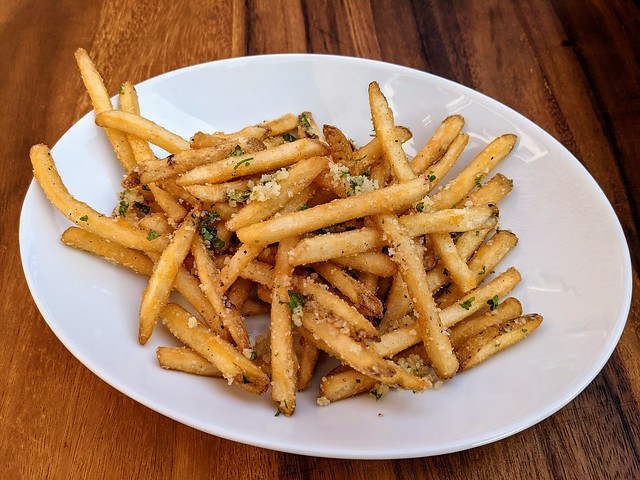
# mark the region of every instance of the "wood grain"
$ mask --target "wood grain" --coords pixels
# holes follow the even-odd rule
[[[0,161],[0,317],[4,323],[0,340],[0,477],[15,479],[52,478],[180,478],[385,479],[640,478],[640,339],[637,330],[640,319],[640,284],[635,271],[631,312],[622,339],[602,372],[574,401],[540,424],[504,440],[468,451],[427,458],[391,461],[349,461],[284,454],[223,440],[172,421],[137,403],[102,382],[71,355],[44,323],[29,293],[20,264],[17,227],[22,200],[32,177],[27,151],[32,144],[43,142],[53,145],[68,128],[89,109],[73,59],[73,51],[80,45],[89,51],[103,73],[110,93],[125,80],[136,82],[183,66],[235,56],[293,52],[308,52],[356,56],[398,63],[439,75],[481,91],[519,111],[553,135],[579,159],[602,187],[621,221],[636,270],[640,262],[640,175],[637,128],[640,123],[640,59],[640,12],[637,2],[618,0],[487,0],[383,0],[370,2],[354,0],[140,1],[134,2],[61,0],[56,2],[11,0],[0,3],[0,69],[3,73],[4,99],[0,125],[1,138]]]

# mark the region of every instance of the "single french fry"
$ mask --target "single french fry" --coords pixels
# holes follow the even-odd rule
[[[174,229],[168,222],[164,213],[159,212],[155,212],[147,215],[140,219],[139,223],[139,227],[144,229],[148,231],[152,230],[161,235],[170,234]]]
[[[450,146],[459,135],[464,125],[464,118],[459,115],[452,115],[445,118],[434,134],[422,149],[416,154],[411,162],[412,169],[418,174],[425,172],[429,167],[442,158],[448,150]]]
[[[148,143],[144,140],[134,135],[126,134],[127,138],[130,145],[133,156],[137,165],[143,165],[156,159],[155,155]],[[136,90],[131,82],[127,81],[121,87],[119,91],[119,100],[121,110],[134,114],[140,115],[139,101]]]
[[[298,391],[303,391],[309,386],[313,378],[319,357],[319,349],[314,345],[301,336],[300,339],[300,345],[298,377]]]
[[[506,349],[525,338],[542,324],[543,317],[537,314],[528,314],[502,324],[492,326],[487,329],[476,337],[473,337],[460,347],[459,354],[461,361],[461,370],[468,370],[487,360],[497,353]]]
[[[320,386],[320,398],[317,404],[324,405],[370,391],[378,383],[376,379],[365,375],[345,365],[341,365],[335,368],[321,379]]]
[[[379,331],[386,332],[390,330],[393,323],[398,320],[404,317],[411,311],[413,304],[405,282],[401,275],[397,273],[393,276],[393,281],[386,300],[383,317],[379,326]]]
[[[105,112],[113,110],[113,106],[109,95],[104,84],[101,76],[95,65],[86,50],[80,48],[75,51],[76,61],[84,84],[86,89],[89,94],[96,115]],[[104,129],[117,157],[125,170],[129,173],[136,165],[134,155],[126,135],[122,132],[111,129]]]
[[[244,244],[239,247],[236,252],[224,266],[220,271],[218,275],[217,288],[223,294],[236,280],[240,276],[242,271],[255,259],[264,248],[263,246],[248,245]]]
[[[481,205],[464,208],[440,210],[431,212],[413,213],[401,216],[399,221],[407,230],[409,236],[414,237],[425,234],[463,232],[485,228],[493,228],[497,223],[499,213],[496,205]]]
[[[298,116],[288,112],[280,117],[256,124],[258,127],[265,128],[267,132],[265,136],[269,137],[280,136],[296,128],[299,121]]]
[[[217,277],[214,265],[201,238],[197,236],[192,243],[191,252],[194,258],[196,267],[201,283],[201,287],[217,314],[220,318],[236,344],[237,348],[241,351],[251,347],[249,336],[241,316],[237,310],[233,305],[227,305],[226,299],[222,296],[217,284]]]
[[[444,187],[436,192],[432,197],[433,205],[430,207],[437,210],[453,207],[462,199],[474,188],[480,184],[481,180],[505,158],[511,151],[515,144],[517,137],[512,134],[506,134],[497,138],[484,148],[461,172]]]
[[[200,166],[214,164],[219,161],[237,156],[260,151],[265,149],[264,143],[257,139],[250,137],[245,139],[231,140],[215,146],[197,149],[180,151],[165,158],[150,162],[143,165],[140,174],[140,179],[142,183],[147,183],[157,181],[165,178],[174,177],[178,175]]]
[[[310,185],[316,176],[328,166],[328,159],[325,157],[311,157],[301,160],[295,164],[289,169],[285,178],[277,182],[280,191],[275,195],[271,197],[263,199],[257,197],[253,199],[232,218],[225,224],[229,230],[236,231],[240,228],[265,220],[277,212],[295,195],[299,194]]]
[[[347,231],[340,233],[330,233],[304,238],[292,249],[290,261],[293,265],[302,265],[321,262],[335,258],[348,256],[371,251],[382,248],[384,245],[379,230],[365,227],[365,228]]]
[[[455,164],[465,148],[467,146],[469,138],[468,134],[459,134],[451,144],[442,158],[427,169],[426,175],[430,182],[430,192],[432,192],[441,182]]]
[[[472,272],[465,261],[460,255],[449,233],[434,233],[429,236],[432,243],[436,254],[448,271],[450,276],[462,292],[467,292],[475,287],[479,281],[477,275]]]
[[[165,369],[178,371],[198,375],[212,377],[223,377],[222,372],[212,363],[207,360],[199,354],[191,349],[183,347],[157,347],[156,353],[160,366]]]
[[[348,274],[341,268],[330,262],[323,262],[310,265],[312,268],[342,293],[346,297],[352,301],[355,305],[365,310],[369,316],[380,318],[383,314],[383,307],[382,303],[370,289]]]
[[[171,223],[177,224],[182,221],[189,211],[171,194],[164,190],[154,183],[150,183],[148,186],[154,196],[155,200],[165,213],[166,217],[171,225]]]
[[[405,182],[416,178],[416,174],[413,170],[402,147],[402,144],[396,134],[393,112],[389,106],[387,101],[381,91],[376,81],[369,84],[369,100],[373,125],[377,137],[380,138],[381,145],[385,158],[390,165],[395,177],[401,182]]]
[[[246,200],[249,196],[252,187],[259,178],[256,176],[217,184],[195,185],[184,186],[184,189],[202,201],[215,203],[231,201],[237,202]]]
[[[365,339],[375,339],[379,337],[376,327],[365,317],[346,301],[333,293],[309,277],[295,276],[292,282],[296,290],[304,295],[312,298],[325,309],[333,314],[343,328],[348,329],[355,338]]]
[[[190,138],[190,145],[192,149],[200,149],[218,146],[224,144],[236,142],[237,143],[250,138],[261,140],[267,136],[268,128],[256,125],[248,126],[236,132],[227,134],[226,133],[218,132],[210,134],[209,133],[197,132]]]
[[[224,182],[239,177],[269,172],[292,164],[304,158],[324,155],[327,151],[323,144],[316,140],[310,139],[301,139],[294,142],[289,142],[277,147],[249,154],[235,156],[223,159],[211,164],[198,166],[189,171],[178,176],[176,182],[180,185],[184,186],[188,185]]]
[[[160,317],[163,323],[174,336],[213,364],[221,371],[224,378],[231,383],[236,384],[253,393],[263,394],[269,386],[269,377],[255,364],[229,343],[219,337],[203,326],[198,324],[188,311],[176,304],[170,303],[161,310]]]
[[[354,175],[361,175],[374,167],[382,157],[383,153],[379,137],[374,137],[370,142],[356,150],[353,155],[353,166],[350,172]],[[395,132],[396,138],[402,143],[404,143],[412,138],[412,134],[408,128],[400,126],[395,126]],[[380,186],[385,182],[378,182]],[[371,175],[372,179],[376,176]]]
[[[472,337],[481,333],[489,327],[512,320],[522,315],[522,305],[517,299],[510,297],[501,302],[492,310],[490,310],[481,315],[471,317],[458,323],[450,328],[450,338],[453,348],[457,350],[468,340]]]
[[[397,272],[397,264],[385,254],[380,252],[368,252],[350,256],[335,258],[332,261],[340,266],[361,272],[374,274],[380,277],[391,277]]]
[[[298,374],[298,362],[294,348],[292,324],[295,320],[292,319],[292,313],[301,314],[302,305],[294,305],[292,278],[293,268],[288,261],[288,251],[296,243],[297,238],[291,237],[280,241],[276,255],[276,261],[273,273],[273,282],[274,286],[271,297],[270,333],[271,343],[271,387],[271,397],[278,405],[278,410],[288,416],[294,413],[296,405],[296,398]],[[295,312],[297,308],[301,312]]]
[[[139,316],[139,342],[144,345],[150,337],[153,331],[155,323],[161,309],[167,304],[175,278],[189,251],[197,230],[192,218],[187,218],[174,233],[168,246],[162,253],[154,268],[147,287],[143,292]]]
[[[517,284],[522,279],[520,274],[515,268],[511,267],[490,282],[471,291],[462,297],[454,304],[440,311],[440,318],[443,325],[448,328],[452,326],[458,322],[487,307],[489,301],[496,297],[501,298],[508,294]]]
[[[514,182],[498,172],[497,174],[479,188],[473,191],[463,199],[460,201],[460,205],[467,207],[474,205],[496,204],[512,191]]]
[[[417,327],[430,359],[434,370],[440,378],[447,379],[453,377],[458,369],[459,365],[452,348],[435,303],[430,292],[421,257],[414,243],[394,214],[382,214],[375,217],[377,225],[383,232],[390,246],[396,250],[393,259],[398,265],[398,269],[405,282],[412,301],[417,319]]]
[[[163,251],[169,240],[163,236],[157,236],[136,228],[120,217],[109,217],[96,211],[85,203],[74,198],[65,186],[58,172],[48,147],[42,144],[31,147],[30,157],[34,171],[34,176],[42,188],[49,201],[65,216],[72,222],[84,229],[124,246],[144,251]]]
[[[165,150],[170,153],[177,153],[190,148],[189,143],[185,139],[150,120],[144,117],[127,112],[113,110],[111,111],[105,111],[96,115],[96,124],[99,126],[113,129],[121,131],[127,134],[131,134],[143,139]]]
[[[423,198],[429,183],[421,177],[414,180],[400,185],[393,185],[355,196],[337,199],[325,204],[315,206],[303,211],[290,213],[239,229],[236,233],[239,239],[245,243],[268,244],[290,236],[303,234],[349,220],[379,213],[405,209]]]

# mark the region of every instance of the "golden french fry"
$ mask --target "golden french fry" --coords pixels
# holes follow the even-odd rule
[[[147,142],[137,136],[128,134],[127,138],[130,145],[133,156],[137,165],[143,165],[156,159],[155,155]],[[125,82],[121,87],[119,91],[119,100],[121,110],[134,114],[140,115],[139,101],[136,90],[131,82]]]
[[[432,165],[443,157],[450,147],[450,146],[459,135],[464,125],[464,120],[462,116],[458,115],[451,115],[444,120],[431,138],[427,143],[415,156],[411,162],[411,166],[414,171],[419,174],[424,172]]]
[[[332,261],[340,266],[361,272],[370,273],[382,277],[391,277],[396,273],[397,267],[394,261],[389,258],[386,254],[379,252],[368,252],[349,256],[332,259]]]
[[[219,292],[224,293],[236,280],[240,276],[242,272],[259,254],[264,248],[263,246],[245,245],[240,245],[236,252],[224,266],[220,271],[218,275],[217,288]]]
[[[229,306],[218,288],[217,277],[214,265],[201,238],[197,236],[192,243],[191,248],[191,252],[194,258],[196,268],[201,284],[201,288],[207,297],[217,314],[220,318],[236,344],[237,348],[241,351],[251,347],[249,336],[241,316],[237,310],[233,305]]]
[[[376,135],[380,139],[382,150],[387,161],[390,165],[395,177],[401,182],[405,182],[414,179],[416,175],[412,168],[402,147],[402,143],[397,136],[396,133],[393,113],[388,104],[386,99],[382,93],[376,81],[369,84],[369,100],[373,125]]]
[[[299,235],[353,219],[384,212],[394,211],[404,209],[414,204],[425,196],[428,182],[421,177],[414,180],[400,185],[393,185],[352,197],[336,199],[328,203],[315,206],[303,211],[290,213],[239,229],[236,233],[239,239],[245,243],[268,244],[290,236]]]
[[[76,61],[80,71],[83,82],[91,99],[94,110],[96,114],[113,110],[113,106],[109,95],[104,84],[101,76],[95,65],[86,50],[80,48],[75,51]],[[110,129],[105,129],[105,132],[115,152],[117,157],[127,173],[136,167],[136,162],[134,155],[126,135],[122,132]]]
[[[165,150],[170,153],[177,153],[190,148],[189,143],[185,139],[150,120],[142,116],[122,111],[111,110],[113,111],[105,111],[96,115],[96,124],[99,126],[109,128],[139,137]]]
[[[340,233],[330,233],[304,238],[292,249],[290,261],[293,265],[301,265],[321,262],[335,258],[348,256],[371,251],[382,248],[384,245],[379,230],[365,227],[365,228],[347,231]]]
[[[367,376],[345,365],[341,365],[335,368],[321,379],[320,386],[320,397],[318,400],[318,405],[325,405],[329,403],[344,399],[363,393],[370,391],[378,383],[376,379]]]
[[[353,155],[353,165],[350,170],[353,175],[358,176],[368,171],[378,164],[383,154],[379,137],[374,137],[370,142],[355,151]],[[412,134],[408,128],[400,126],[395,126],[395,132],[396,138],[402,143],[404,143],[412,138]],[[383,185],[385,182],[378,181],[379,185]],[[375,179],[375,175],[372,174],[370,178]]]
[[[394,214],[382,214],[375,217],[377,225],[383,232],[389,244],[395,251],[392,258],[398,265],[398,269],[405,282],[412,301],[417,319],[417,328],[426,348],[434,370],[439,377],[445,379],[453,377],[459,366],[458,361],[454,354],[436,305],[430,293],[429,287],[421,256],[412,240],[407,234],[406,229],[400,223]]]
[[[274,287],[272,291],[270,326],[271,350],[271,374],[272,384],[271,397],[278,405],[278,411],[288,416],[294,413],[296,405],[296,398],[298,374],[298,362],[294,347],[292,323],[300,321],[296,317],[302,314],[302,305],[293,291],[293,268],[288,261],[288,251],[297,242],[297,238],[291,237],[280,242],[276,255],[276,261],[273,273],[273,278]]]
[[[170,224],[176,224],[182,221],[188,212],[181,202],[168,192],[164,190],[154,183],[150,183],[148,186],[154,196],[155,200],[164,212]]]
[[[502,324],[490,327],[476,337],[473,337],[460,347],[459,354],[461,361],[461,370],[468,370],[488,359],[497,353],[506,349],[525,338],[532,332],[542,323],[543,317],[537,314],[528,314]]]
[[[30,151],[30,156],[34,172],[34,176],[42,188],[49,201],[66,217],[81,228],[124,246],[144,251],[162,251],[168,243],[167,237],[159,236],[156,232],[146,232],[134,227],[120,217],[112,218],[96,211],[87,204],[76,199],[70,194],[59,175],[49,149],[46,145],[39,144],[32,147]]]
[[[313,378],[319,357],[319,349],[301,336],[300,339],[300,347],[298,377],[298,391],[303,391],[309,386]]]
[[[442,158],[427,169],[426,175],[430,182],[430,192],[432,192],[452,168],[455,164],[462,153],[468,142],[469,138],[468,134],[459,134],[451,144]]]
[[[217,184],[195,185],[184,186],[184,189],[202,201],[207,202],[215,203],[231,201],[233,202],[244,201],[249,197],[252,186],[259,180],[259,176],[255,176]]]
[[[455,350],[457,350],[467,341],[474,336],[479,334],[488,328],[494,325],[501,324],[514,319],[522,315],[522,305],[517,299],[510,297],[502,301],[492,310],[490,310],[481,315],[471,317],[458,323],[450,328],[450,340]]]
[[[449,233],[434,233],[429,236],[432,243],[436,254],[448,271],[450,276],[462,292],[467,292],[475,287],[478,282],[478,277],[468,266],[463,257],[462,258]]]
[[[458,300],[458,302],[444,309],[440,313],[440,318],[443,325],[448,328],[460,321],[485,308],[489,305],[493,304],[506,295],[514,288],[521,279],[520,273],[515,268],[511,267],[484,286],[483,285],[469,292]]]
[[[488,145],[453,179],[444,187],[432,196],[433,204],[429,207],[437,210],[453,207],[462,199],[474,188],[479,185],[482,180],[492,170],[510,153],[515,144],[517,137],[512,134],[506,134],[497,138]]]
[[[150,337],[153,331],[155,323],[161,309],[167,304],[175,278],[187,255],[197,231],[194,220],[188,216],[173,234],[170,243],[162,253],[155,266],[147,287],[143,292],[139,316],[139,342],[144,345]]]
[[[197,149],[180,151],[165,158],[150,162],[145,163],[142,167],[140,173],[140,179],[142,183],[148,183],[179,175],[197,167],[204,165],[210,165],[222,160],[244,154],[257,152],[265,149],[264,143],[256,138],[250,137],[245,139],[231,140],[215,146]],[[223,201],[227,200],[226,196]]]
[[[324,262],[311,265],[312,268],[336,288],[346,297],[352,301],[355,306],[365,310],[368,315],[379,318],[383,316],[383,307],[382,303],[374,294],[370,289],[347,273],[341,268],[330,262]]]
[[[156,353],[160,366],[165,369],[179,371],[197,375],[213,377],[223,377],[222,372],[213,364],[196,352],[188,348],[182,347],[157,347]]]
[[[350,332],[350,334],[357,338],[377,339],[379,335],[376,327],[365,317],[346,301],[325,288],[322,284],[318,283],[309,277],[305,277],[295,276],[292,281],[295,289],[304,295],[310,297],[325,309],[333,314],[342,327]]]
[[[304,158],[323,155],[327,152],[323,144],[316,140],[310,139],[301,139],[294,142],[286,143],[280,146],[250,154],[243,154],[223,159],[212,164],[198,166],[189,171],[178,176],[176,182],[180,185],[184,186],[188,185],[224,182],[239,177],[269,172],[292,164]]]
[[[251,201],[226,223],[227,228],[232,231],[236,231],[240,228],[265,220],[277,212],[295,195],[300,193],[309,186],[317,175],[327,167],[329,160],[325,157],[310,157],[299,161],[288,170],[281,180],[271,180],[260,186],[256,186],[250,197]],[[278,193],[272,194],[273,189]]]

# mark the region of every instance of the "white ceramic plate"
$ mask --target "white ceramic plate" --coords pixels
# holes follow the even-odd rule
[[[144,348],[137,343],[137,311],[145,280],[104,261],[62,245],[58,238],[70,223],[49,205],[37,184],[32,184],[25,198],[20,225],[21,254],[27,281],[40,311],[55,334],[80,361],[106,382],[135,400],[178,421],[218,436],[279,451],[330,457],[373,459],[427,456],[463,450],[505,438],[540,421],[564,406],[588,385],[605,364],[620,337],[631,302],[631,269],[628,249],[619,222],[600,188],[575,158],[547,133],[514,111],[470,89],[426,73],[379,62],[341,57],[305,55],[279,55],[233,59],[194,66],[154,78],[137,85],[143,114],[187,138],[195,131],[229,131],[289,112],[312,111],[319,124],[335,124],[360,145],[370,140],[371,129],[366,86],[376,79],[397,115],[397,123],[411,128],[415,138],[407,144],[407,152],[414,155],[449,113],[463,114],[471,140],[463,162],[498,134],[513,132],[520,137],[515,150],[499,170],[514,180],[515,190],[501,205],[502,225],[518,234],[521,242],[504,263],[517,267],[525,278],[514,293],[522,301],[525,311],[544,314],[544,324],[528,339],[482,365],[449,381],[440,389],[420,393],[394,391],[378,401],[366,395],[322,407],[316,406],[317,384],[301,395],[294,417],[274,416],[275,407],[268,396],[256,397],[218,381],[161,370],[156,363],[155,346],[176,343],[160,326]],[[70,129],[52,149],[64,181],[75,196],[103,212],[110,212],[115,204],[122,173],[102,133],[89,113]]]

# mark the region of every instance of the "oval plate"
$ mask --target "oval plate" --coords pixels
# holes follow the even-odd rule
[[[514,190],[501,205],[501,227],[515,231],[521,242],[503,263],[518,268],[524,278],[513,294],[522,301],[525,312],[539,312],[545,319],[541,327],[526,340],[440,387],[420,394],[395,390],[377,401],[368,394],[322,407],[316,406],[317,382],[299,397],[297,412],[292,417],[274,416],[275,406],[267,396],[255,397],[220,381],[161,370],[156,361],[155,346],[177,343],[159,326],[147,346],[137,344],[137,312],[146,280],[102,260],[64,246],[59,236],[70,223],[49,204],[35,181],[28,189],[20,221],[20,247],[25,274],[35,302],[49,326],[68,349],[93,372],[121,392],[156,411],[195,428],[228,439],[280,451],[319,456],[359,459],[407,458],[449,453],[500,440],[539,422],[567,404],[593,380],[615,348],[627,319],[631,296],[631,263],[621,226],[601,189],[576,159],[551,136],[515,111],[473,90],[426,73],[394,65],[361,59],[316,55],[275,55],[232,59],[193,66],[156,77],[137,85],[143,115],[188,138],[196,131],[230,131],[290,112],[312,111],[318,123],[337,125],[360,146],[368,141],[372,132],[367,96],[368,83],[377,80],[396,114],[397,123],[411,128],[415,137],[405,145],[408,154],[415,154],[449,113],[463,114],[471,139],[460,161],[465,163],[494,137],[511,131],[520,137],[515,149],[498,170],[514,180]],[[104,213],[113,211],[123,172],[90,112],[71,128],[52,149],[62,177],[73,195]],[[254,334],[264,326],[264,318],[247,322]]]

